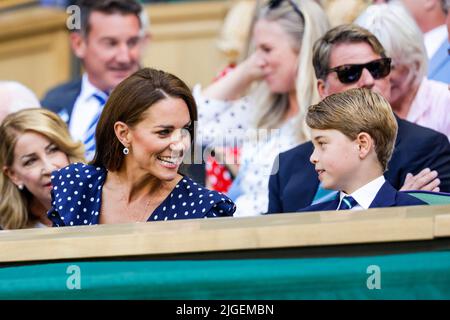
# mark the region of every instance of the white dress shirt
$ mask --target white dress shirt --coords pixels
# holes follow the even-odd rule
[[[447,41],[448,37],[447,25],[442,25],[429,31],[424,34],[424,42],[427,53],[428,59],[431,59],[443,43],[445,41]]]
[[[69,126],[69,130],[72,137],[75,141],[79,140],[83,142],[85,138],[85,134],[89,126],[94,118],[102,107],[101,103],[93,96],[96,92],[101,95],[106,95],[102,91],[98,89],[90,83],[88,79],[87,74],[84,74],[82,78],[81,91],[78,97],[75,102],[73,110],[72,109],[71,120]]]
[[[383,175],[375,179],[358,189],[350,195],[356,200],[358,204],[349,210],[364,210],[368,209],[375,198],[377,194],[385,182],[385,178]],[[341,191],[340,194],[340,201],[337,210],[340,206],[343,198],[348,195]]]

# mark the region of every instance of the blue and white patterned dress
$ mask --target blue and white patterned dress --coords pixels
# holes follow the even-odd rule
[[[52,173],[52,208],[48,211],[48,216],[55,226],[95,225],[99,223],[101,205],[102,190],[107,174],[106,168],[79,163],[75,163]],[[204,218],[232,216],[236,209],[235,204],[226,196],[218,192],[209,190],[186,177],[183,177],[168,196],[154,211],[147,221]]]

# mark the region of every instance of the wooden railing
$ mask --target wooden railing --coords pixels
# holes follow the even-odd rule
[[[158,68],[175,74],[192,86],[197,83],[205,85],[211,82],[214,77],[226,64],[225,58],[216,46],[216,41],[224,18],[230,5],[229,1],[215,1],[190,2],[157,4],[146,5],[146,9],[150,19],[150,30],[153,38],[143,57],[143,65]],[[71,66],[71,53],[66,25],[68,15],[64,10],[40,7],[32,7],[11,11],[0,12],[0,79],[20,81],[31,88],[40,98],[50,88],[58,84],[69,80],[72,73]]]
[[[18,230],[10,231],[0,231],[0,263],[94,258],[143,256],[252,250],[295,248],[320,246],[429,241],[450,237],[450,205],[445,206],[426,206],[371,209],[364,212],[350,211],[344,213],[328,212],[283,214],[244,218],[224,218],[157,222],[129,224]]]
[[[25,5],[29,5],[36,4],[39,2],[36,0],[4,0],[0,1],[0,10],[6,9],[10,9]]]

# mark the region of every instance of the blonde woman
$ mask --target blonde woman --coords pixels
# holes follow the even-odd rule
[[[203,90],[198,85],[194,89],[194,95],[199,107],[199,141],[204,145],[223,145],[223,140],[231,141],[233,137],[242,144],[240,167],[237,177],[228,195],[236,202],[237,208],[235,216],[258,215],[267,212],[268,200],[268,182],[274,160],[277,154],[309,139],[309,133],[305,124],[305,114],[307,107],[319,101],[312,61],[312,47],[315,41],[327,31],[329,25],[325,13],[314,0],[287,0],[285,1],[271,1],[260,10],[253,32],[254,53],[224,77]]]
[[[53,112],[39,108],[25,109],[9,115],[4,119],[0,127],[0,166],[2,170],[0,177],[0,227],[4,229],[16,229],[49,226],[53,225],[47,216],[47,212],[51,207],[51,192],[52,186],[50,182],[52,171],[58,169],[76,161],[83,161],[84,148],[80,142],[76,143],[72,141],[65,123]]]

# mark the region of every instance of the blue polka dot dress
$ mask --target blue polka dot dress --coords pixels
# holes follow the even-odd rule
[[[106,169],[102,167],[97,167],[80,163],[75,163],[52,173],[52,207],[48,213],[49,219],[53,222],[53,226],[63,226],[94,225],[99,223],[99,217],[101,206],[102,187],[106,179],[107,173]],[[168,196],[154,211],[150,216],[148,221],[221,217],[232,216],[236,209],[235,205],[231,200],[221,193],[207,189],[188,178],[183,177]]]

